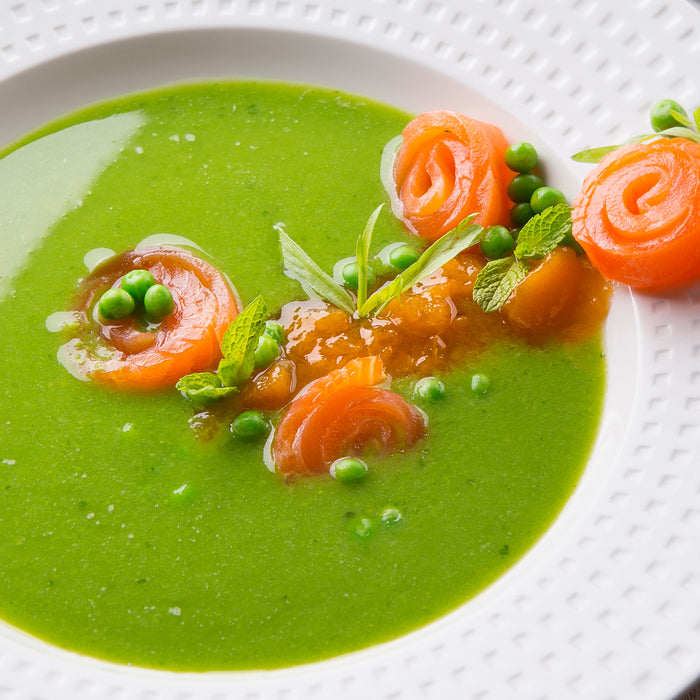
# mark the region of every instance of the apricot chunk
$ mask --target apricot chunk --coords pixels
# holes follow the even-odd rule
[[[517,287],[502,308],[502,312],[510,324],[516,327],[527,330],[556,327],[568,303],[572,298],[580,281],[581,267],[575,251],[567,247],[559,247],[547,255],[527,276]]]

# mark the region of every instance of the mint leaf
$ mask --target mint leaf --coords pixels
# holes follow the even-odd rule
[[[213,401],[236,392],[237,388],[223,386],[221,381],[215,372],[204,372],[186,375],[179,380],[176,385],[176,389],[198,406],[202,407]]]
[[[354,300],[345,289],[320,268],[306,252],[288,236],[281,226],[277,226],[283,262],[286,274],[301,283],[303,287],[307,287],[320,297],[350,314],[354,312]]]
[[[529,267],[526,263],[510,256],[506,258],[490,261],[477,275],[473,291],[473,298],[483,311],[490,312],[498,310],[507,300],[517,285],[528,273]]]
[[[179,391],[188,391],[197,390],[205,388],[220,388],[222,385],[220,380],[216,373],[210,372],[204,372],[200,373],[195,373],[187,375],[178,380],[176,387]]]
[[[356,244],[356,256],[358,268],[357,308],[361,307],[365,302],[367,298],[368,272],[369,260],[369,253],[373,231],[378,217],[384,205],[380,204],[372,213],[367,222],[363,231],[358,238]]]
[[[177,382],[176,387],[183,395],[200,407],[238,391],[238,386],[248,379],[254,368],[254,356],[258,341],[266,327],[267,308],[262,297],[258,296],[236,317],[225,332],[221,342],[221,349],[224,356],[218,365],[217,372],[205,372],[186,375]]]
[[[223,358],[219,363],[217,370],[217,374],[224,387],[234,387],[238,385],[239,381],[239,363],[233,359]]]
[[[548,208],[541,213],[533,217],[524,225],[520,231],[514,254],[517,259],[523,259],[542,258],[550,252],[567,236],[571,233],[572,228],[571,207],[565,204],[558,204]]]
[[[358,307],[358,314],[363,317],[373,313],[378,313],[394,298],[399,296],[404,292],[437,270],[462,251],[478,242],[483,232],[483,228],[470,222],[477,216],[474,214],[467,217],[455,227],[441,237],[425,250],[418,260],[398,275],[390,282],[373,293],[364,304]]]
[[[224,383],[228,386],[238,386],[249,377],[254,368],[254,354],[259,339],[265,328],[265,323],[268,312],[264,300],[259,295],[243,310],[229,326],[222,339],[221,346],[222,354],[228,362],[224,363]],[[234,363],[236,365],[235,378],[232,374]]]

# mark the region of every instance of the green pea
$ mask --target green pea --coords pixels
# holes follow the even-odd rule
[[[485,257],[491,260],[499,259],[508,255],[515,249],[515,241],[510,231],[505,227],[496,225],[486,229],[482,235],[480,246],[481,250]]]
[[[357,262],[350,262],[343,266],[341,273],[346,285],[351,289],[356,290],[358,289],[359,279],[359,267]],[[372,287],[377,279],[370,267],[367,271],[367,286]]]
[[[364,517],[356,519],[351,525],[351,529],[358,537],[365,538],[369,537],[375,532],[375,524],[370,518]]]
[[[131,295],[136,303],[142,303],[147,290],[151,287],[156,284],[156,280],[149,271],[142,269],[135,269],[127,273],[120,281],[120,287]]]
[[[521,227],[527,223],[535,214],[529,202],[522,202],[514,205],[511,210],[511,222],[517,227]]]
[[[281,351],[279,343],[274,338],[269,335],[264,334],[260,336],[254,355],[255,369],[261,369],[267,367],[278,357]]]
[[[392,525],[399,522],[403,517],[399,509],[393,506],[387,506],[381,511],[380,516],[381,521],[385,524]]]
[[[403,244],[393,249],[389,255],[389,262],[391,266],[400,271],[403,271],[418,260],[421,254],[418,248],[409,244]]]
[[[368,470],[367,464],[358,458],[344,457],[334,461],[330,468],[330,472],[333,477],[340,482],[345,483],[356,483],[362,480],[367,476]]]
[[[251,440],[260,437],[268,432],[269,428],[268,422],[260,411],[250,410],[238,415],[233,421],[230,426],[231,433],[237,438],[247,440]]]
[[[566,203],[566,197],[560,190],[547,186],[543,186],[534,191],[530,200],[530,205],[536,214],[540,214],[548,208],[557,204],[561,204]]]
[[[286,336],[285,332],[283,328],[279,323],[271,321],[266,321],[265,324],[264,334],[272,338],[281,346],[286,342]]]
[[[490,380],[485,375],[481,374],[474,374],[471,378],[470,386],[472,391],[476,394],[484,394],[488,391],[490,384]]]
[[[506,164],[510,169],[521,173],[525,173],[534,169],[537,165],[538,155],[534,146],[527,142],[521,142],[512,145],[506,150],[504,156]]]
[[[99,316],[105,320],[121,320],[130,316],[135,311],[135,302],[132,296],[127,292],[120,288],[113,288],[106,291],[100,298],[97,305]]]
[[[174,301],[171,293],[163,284],[154,284],[146,290],[143,300],[144,309],[148,319],[155,322],[162,320],[174,310]]]
[[[507,190],[508,197],[514,202],[529,202],[533,193],[544,185],[544,181],[539,176],[532,173],[522,173],[514,177],[508,185]]]
[[[659,132],[672,127],[683,126],[670,112],[675,111],[687,118],[687,112],[679,103],[671,99],[665,99],[655,102],[650,111],[650,122],[652,127],[655,132]]]
[[[443,398],[445,391],[445,386],[443,382],[435,377],[424,377],[417,381],[414,388],[414,393],[417,397],[431,401]]]
[[[356,290],[358,286],[358,280],[359,268],[357,262],[350,262],[343,266],[341,273],[346,285],[350,288]]]

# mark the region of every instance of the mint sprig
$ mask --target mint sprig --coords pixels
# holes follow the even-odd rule
[[[176,389],[199,407],[238,392],[239,388],[252,374],[254,367],[254,356],[258,341],[265,329],[265,322],[268,312],[264,300],[258,295],[230,324],[221,341],[222,358],[216,372],[205,372],[186,375],[177,382]]]
[[[670,114],[679,125],[649,133],[634,136],[619,144],[587,149],[571,156],[573,161],[585,163],[597,163],[607,154],[624,146],[634,143],[640,143],[659,138],[681,138],[700,143],[700,107],[693,112],[692,120],[685,114],[674,109],[670,109]]]
[[[418,260],[368,297],[367,284],[369,265],[369,254],[374,227],[383,205],[374,210],[356,244],[356,255],[358,266],[358,292],[356,301],[345,289],[322,270],[305,251],[288,236],[281,226],[277,227],[280,239],[283,263],[288,276],[298,280],[305,289],[309,289],[326,301],[355,316],[364,317],[377,314],[392,300],[437,270],[463,250],[477,243],[483,232],[483,227],[471,223],[477,214],[470,215],[426,249]]]
[[[503,258],[491,261],[479,272],[475,281],[473,292],[473,299],[484,312],[494,312],[503,306],[517,286],[530,271],[530,262],[546,256],[571,235],[572,228],[571,207],[565,204],[556,204],[530,219],[521,229],[513,255]]]
[[[217,371],[225,386],[238,386],[248,379],[254,368],[254,355],[259,339],[265,328],[265,323],[268,313],[266,305],[262,297],[258,295],[229,326],[222,339],[221,346],[223,358],[220,363]]]
[[[572,231],[571,207],[566,204],[557,204],[528,220],[519,233],[514,255],[518,259],[538,259],[545,256],[557,247]]]
[[[237,392],[237,388],[233,386],[224,386],[219,376],[215,372],[192,373],[183,377],[176,383],[176,389],[197,406],[202,407],[212,402],[223,398],[229,395]]]

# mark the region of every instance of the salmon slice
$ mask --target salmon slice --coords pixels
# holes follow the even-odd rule
[[[593,265],[608,279],[622,282],[636,288],[653,290],[676,286],[700,277],[700,144],[681,138],[663,138],[651,143],[632,144],[610,152],[585,179],[581,192],[575,201],[572,215],[574,236],[584,249]]]
[[[512,203],[508,197],[506,189],[514,174],[505,164],[504,155],[508,145],[499,127],[450,111],[436,110],[423,113],[410,122],[402,132],[402,144],[397,153],[394,165],[394,192],[389,194],[400,202],[401,217],[411,231],[432,242],[454,227],[470,214],[477,214],[475,222],[484,226],[510,224],[510,210]]]
[[[381,360],[375,356],[353,359],[342,367],[311,383],[306,390],[295,398],[275,432],[272,451],[276,470],[283,474],[309,474],[326,472],[334,460],[344,456],[361,454],[368,449],[381,453],[407,449],[426,433],[422,415],[399,395],[394,392],[375,386],[386,379]]]
[[[154,246],[135,249],[111,258],[98,266],[82,284],[78,305],[88,316],[92,315],[92,308],[105,289],[118,286],[121,279],[130,270],[147,269],[158,283],[165,285],[172,294],[176,309],[155,328],[145,331],[136,327],[132,319],[100,325],[99,338],[83,343],[79,361],[82,372],[91,379],[123,389],[145,391],[174,386],[178,379],[187,374],[215,368],[221,356],[220,343],[224,333],[239,311],[236,296],[224,276],[209,263],[186,250],[170,246]]]

